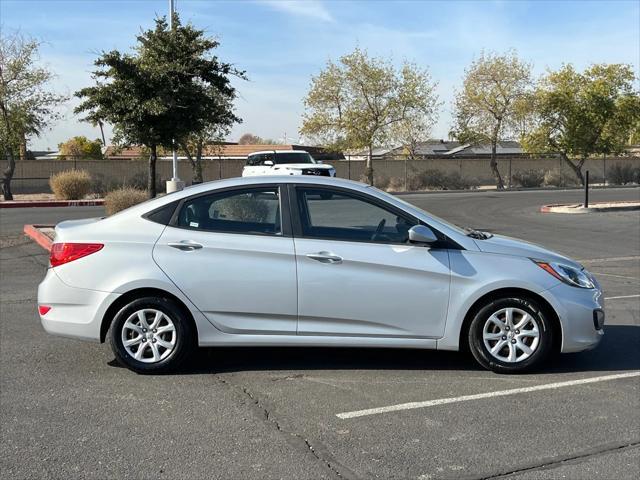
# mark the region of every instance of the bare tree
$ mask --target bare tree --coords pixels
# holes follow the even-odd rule
[[[367,148],[369,152],[365,174],[369,183],[373,185],[373,170],[372,159],[374,146],[383,145],[394,138],[394,127],[412,117],[433,114],[437,101],[435,86],[427,72],[407,62],[398,70],[388,61],[369,57],[365,51],[357,49],[350,54],[341,57],[338,64],[330,62],[318,76],[313,78],[310,90],[305,99],[305,105],[310,113],[304,114],[301,134],[312,138],[336,151],[347,149]]]
[[[530,93],[532,84],[531,75],[531,65],[520,60],[514,50],[502,55],[483,52],[479,58],[473,61],[465,73],[462,90],[457,93],[454,103],[455,118],[451,136],[462,142],[475,143],[489,143],[491,147],[491,168],[498,189],[504,189],[504,183],[497,165],[497,144],[514,132],[521,117],[521,103]]]
[[[17,33],[7,35],[0,31],[0,147],[7,162],[2,179],[2,192],[5,200],[12,200],[11,181],[14,175],[16,158],[20,155],[21,150],[26,150],[26,138],[37,136],[53,121],[59,116],[55,108],[68,98],[51,92],[48,84],[55,75],[47,69],[37,65],[40,42],[27,38]]]

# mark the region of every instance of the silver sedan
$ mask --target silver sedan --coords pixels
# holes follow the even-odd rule
[[[539,366],[553,351],[574,352],[595,347],[603,336],[604,313],[602,291],[593,276],[574,260],[521,240],[460,228],[381,191],[352,181],[308,176],[233,178],[195,186],[136,206],[107,218],[63,222],[57,226],[48,271],[37,293],[42,326],[50,333],[103,342],[108,338],[118,361],[141,374],[177,368],[197,346],[306,346],[411,348],[470,351],[482,366],[500,373],[519,372]]]

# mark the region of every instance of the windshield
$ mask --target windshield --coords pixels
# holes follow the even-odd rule
[[[306,152],[284,153],[280,153],[276,152],[275,159],[275,164],[315,164],[316,162],[310,154]]]
[[[275,152],[269,152],[252,154],[248,156],[246,166],[256,166],[263,165],[267,161],[273,162],[275,164],[315,164],[317,163],[313,157],[306,151],[294,152],[288,151],[287,153],[274,151]]]

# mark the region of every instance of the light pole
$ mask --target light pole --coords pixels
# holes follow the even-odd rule
[[[181,190],[184,188],[184,182],[180,180],[178,176],[177,157],[177,153],[175,147],[175,139],[173,140],[172,163],[172,178],[166,182],[166,192],[169,193]],[[169,0],[169,24],[170,32],[173,32],[173,16],[175,9],[174,0]]]

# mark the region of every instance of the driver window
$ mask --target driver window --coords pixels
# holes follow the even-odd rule
[[[301,222],[304,236],[349,241],[359,241],[389,243],[404,243],[408,241],[408,230],[417,223],[409,219],[398,215],[358,197],[343,193],[335,193],[325,189],[297,188],[297,195],[301,217]]]

